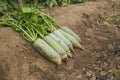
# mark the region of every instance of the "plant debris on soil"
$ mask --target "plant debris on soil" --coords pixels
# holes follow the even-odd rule
[[[60,7],[48,9],[43,10],[47,13],[48,13],[54,17],[61,25],[66,26],[67,26],[74,31],[81,37],[82,41],[81,45],[83,45],[85,49],[84,51],[76,49],[75,48],[76,54],[76,55],[68,61],[59,66],[55,65],[55,64],[50,62],[47,60],[33,48],[31,44],[26,41],[16,32],[11,28],[6,26],[7,27],[0,27],[0,80],[120,80],[120,28],[118,24],[120,24],[119,22],[115,23],[111,23],[117,19],[120,19],[117,17],[110,17],[111,14],[112,16],[112,12],[114,12],[118,13],[118,11],[120,7],[115,5],[113,7],[112,1],[107,0],[109,1],[96,1],[98,2],[92,1],[86,2],[81,4],[77,4],[71,5],[64,7]],[[119,2],[119,0],[116,0],[116,2],[113,1],[114,4]]]

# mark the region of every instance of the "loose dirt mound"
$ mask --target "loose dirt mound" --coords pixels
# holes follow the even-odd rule
[[[116,71],[120,70],[120,30],[118,27],[114,26],[111,25],[106,22],[104,22],[110,10],[109,5],[105,2],[86,2],[86,3],[79,5],[73,5],[65,7],[51,9],[46,11],[47,12],[48,12],[55,17],[58,22],[62,25],[68,26],[80,36],[82,40],[82,44],[85,48],[85,50],[83,51],[76,49],[75,50],[77,54],[72,58],[67,61],[69,62],[64,63],[60,66],[56,66],[56,65],[50,62],[39,53],[33,49],[32,45],[26,41],[16,32],[12,29],[8,27],[0,27],[0,80],[105,80],[109,80],[113,78],[113,75],[109,75],[108,73],[112,68],[115,72]]]

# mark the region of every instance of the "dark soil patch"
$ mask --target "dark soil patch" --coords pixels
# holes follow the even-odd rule
[[[39,53],[35,50],[33,48],[31,44],[26,41],[21,37],[19,33],[16,32],[12,29],[8,27],[0,27],[0,80],[120,80],[120,28],[115,25],[109,24],[106,20],[110,14],[113,10],[112,9],[109,5],[109,2],[99,1],[101,2],[87,2],[82,4],[72,5],[65,7],[55,8],[47,10],[44,11],[48,13],[49,13],[56,18],[57,21],[62,25],[67,26],[77,33],[81,38],[82,40],[81,44],[83,45],[85,49],[84,51],[77,49],[75,49],[75,50],[77,54],[73,56],[75,57],[69,59],[67,63],[63,63],[62,65],[58,66],[52,63],[47,60]]]

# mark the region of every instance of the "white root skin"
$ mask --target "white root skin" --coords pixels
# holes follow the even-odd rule
[[[55,51],[59,53],[63,60],[67,58],[68,58],[66,52],[55,40],[48,36],[45,36],[44,39]]]
[[[79,48],[83,50],[83,46],[82,48],[78,40],[77,41],[74,37],[60,29],[57,29],[70,41],[73,45],[73,47],[75,47]]]
[[[53,49],[43,40],[39,38],[33,43],[33,47],[38,51],[49,60],[52,62],[56,63],[56,64],[60,65],[62,62],[61,56]]]
[[[60,39],[67,45],[72,45],[72,43],[65,37],[57,30],[56,29],[53,33]]]
[[[55,35],[52,33],[51,32],[48,36],[55,40],[66,52],[69,57],[72,57],[72,53],[71,55],[70,50],[68,46],[60,39]]]
[[[64,26],[60,28],[62,30],[66,32],[72,36],[80,42],[81,42],[81,39],[77,34],[67,27]]]
[[[74,51],[72,43],[65,37],[62,35],[63,34],[58,31],[60,30],[55,30],[53,33],[60,39],[69,47],[71,51],[75,53],[75,51]]]

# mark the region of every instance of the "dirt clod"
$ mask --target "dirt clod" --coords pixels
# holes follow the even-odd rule
[[[102,77],[107,75],[108,73],[105,71],[101,71],[100,73],[100,77],[101,75]]]

